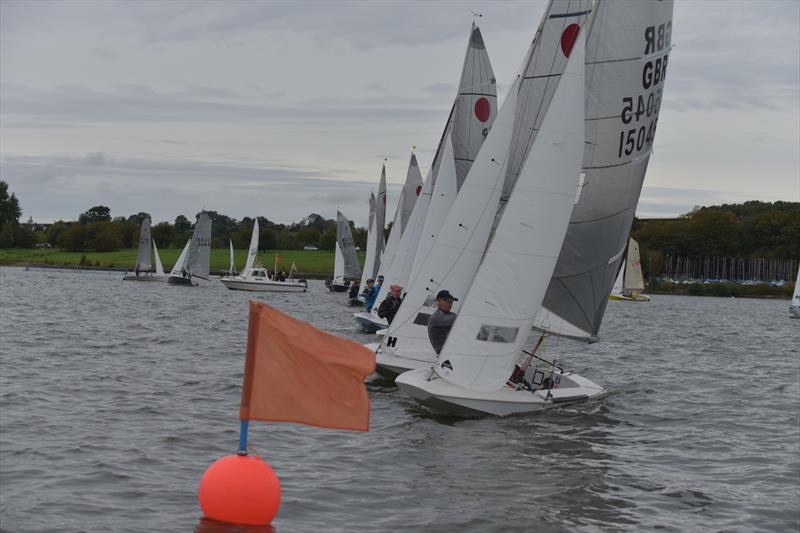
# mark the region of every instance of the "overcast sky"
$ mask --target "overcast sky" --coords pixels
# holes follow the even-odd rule
[[[366,224],[369,191],[375,187],[385,157],[391,196],[396,199],[413,145],[423,169],[427,169],[453,100],[474,11],[484,14],[479,20],[502,98],[532,38],[546,5],[544,1],[514,2],[217,2],[13,1],[0,1],[0,173],[21,200],[23,215],[39,221],[70,220],[93,205],[108,205],[115,216],[147,211],[158,221],[193,215],[203,207],[237,217],[261,215],[278,222],[297,221],[313,211],[334,219],[337,206],[359,225]],[[800,1],[677,0],[675,8],[672,52],[656,142],[638,211],[639,217],[672,216],[689,211],[693,206],[759,200],[800,201]]]

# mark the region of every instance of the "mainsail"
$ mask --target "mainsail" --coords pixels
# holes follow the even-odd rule
[[[260,236],[258,219],[255,217],[247,258],[245,268],[243,272],[243,276],[249,274],[253,268],[258,251],[259,238]]]
[[[375,254],[375,260],[373,268],[372,278],[376,278],[381,267],[384,252],[386,245],[384,233],[386,223],[385,221],[387,197],[386,176],[385,163],[382,168],[375,208],[375,223],[376,231]]]
[[[229,239],[229,247],[230,263],[228,275],[233,276],[236,272],[234,256],[234,250],[232,240]]]
[[[140,227],[139,238],[139,245],[136,260],[136,271],[152,271],[151,230],[151,218],[148,216],[142,220]]]
[[[369,200],[370,208],[368,220],[368,232],[366,246],[366,255],[360,285],[361,288],[365,288],[367,279],[374,279],[376,267],[376,243],[378,238],[375,223],[376,200],[374,194],[370,192],[370,198]]]
[[[568,224],[580,176],[584,145],[584,38],[581,31],[567,52],[569,59],[535,140],[524,162],[495,232],[471,284],[451,332],[437,361],[436,372],[448,381],[469,389],[489,391],[498,389],[506,383],[535,319],[554,268]]]
[[[207,279],[209,275],[212,221],[206,212],[202,212],[197,220],[186,259],[186,269],[191,275],[203,279]]]
[[[350,225],[350,222],[341,212],[337,211],[337,253],[340,253],[342,258],[342,265],[341,278],[355,279],[361,277],[361,270],[359,266],[357,255]],[[338,279],[335,273],[334,280]]]
[[[489,131],[496,115],[497,109],[496,81],[480,30],[474,23],[471,28],[469,42],[466,52],[453,113],[452,141],[455,160],[458,189],[462,185]]]
[[[639,248],[638,242],[630,237],[629,241],[625,264],[624,290],[629,291],[642,291],[644,288],[643,276],[641,266]]]
[[[537,37],[539,48],[529,59],[526,78],[531,78],[531,98],[541,97],[540,109],[547,109],[552,91],[547,82],[537,82],[544,86],[536,90],[537,80],[550,80],[558,76],[559,50],[580,27],[586,28],[586,149],[584,154],[582,184],[553,276],[536,327],[555,333],[592,341],[597,336],[607,304],[609,291],[620,267],[653,144],[671,45],[673,1],[623,2],[600,0],[565,0],[551,2]],[[530,131],[533,139],[538,131],[536,114],[522,119],[517,129]],[[522,160],[519,147],[513,148],[507,190],[514,180],[515,160]],[[539,67],[549,69],[554,65],[551,74],[532,75]]]

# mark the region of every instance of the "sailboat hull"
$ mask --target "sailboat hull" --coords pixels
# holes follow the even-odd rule
[[[612,301],[630,301],[643,302],[650,301],[650,297],[646,295],[640,294],[623,295],[619,294],[610,294],[608,299]]]
[[[125,275],[122,280],[129,281],[157,282],[162,282],[162,283],[167,281],[167,276],[163,275],[147,274],[141,274],[137,276],[135,275]]]
[[[171,285],[186,286],[194,286],[199,285],[192,281],[191,278],[180,276],[174,276],[170,275],[167,280],[167,283]]]
[[[354,317],[364,333],[375,333],[379,330],[387,328],[388,324],[386,320],[378,317],[369,312],[361,312],[359,313],[354,313]]]
[[[464,415],[485,414],[499,416],[536,412],[550,408],[576,404],[598,399],[607,394],[606,389],[585,378],[573,373],[565,373],[560,376],[560,387],[553,389],[532,391],[515,389],[507,386],[495,391],[479,391],[463,388],[448,382],[433,373],[432,367],[405,372],[397,377],[395,381],[402,391],[424,405],[438,411]]]
[[[329,284],[329,289],[334,292],[345,292],[349,290],[349,285],[345,285],[333,283]]]
[[[249,279],[238,277],[224,277],[220,280],[228,289],[235,290],[262,292],[307,292],[307,283],[298,281],[274,281],[267,279]]]
[[[391,379],[396,379],[400,374],[413,370],[429,368],[434,364],[430,361],[426,361],[396,356],[378,349],[378,343],[374,344],[366,344],[365,346],[376,351],[376,372],[385,377]]]
[[[790,314],[792,318],[800,318],[800,306],[790,306]]]

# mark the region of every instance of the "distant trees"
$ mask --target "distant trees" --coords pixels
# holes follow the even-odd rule
[[[0,180],[0,248],[5,248],[15,246],[18,242],[20,246],[32,246],[34,241],[30,229],[19,226],[19,219],[22,213],[20,203],[13,192],[9,195],[7,182]]]
[[[111,220],[110,209],[109,207],[100,205],[102,206],[95,206],[80,215],[78,220],[80,224],[88,224],[94,222],[109,221]]]

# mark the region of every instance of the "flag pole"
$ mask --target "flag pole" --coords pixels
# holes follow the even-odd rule
[[[240,456],[245,456],[248,454],[247,447],[248,427],[249,425],[249,420],[245,419],[240,421],[240,431],[239,448],[236,454]]]

